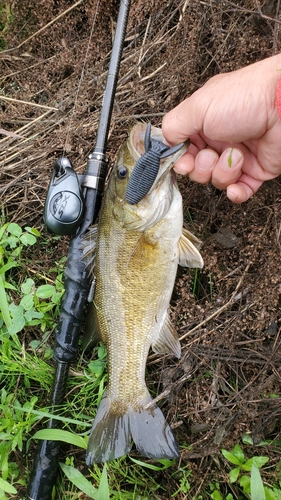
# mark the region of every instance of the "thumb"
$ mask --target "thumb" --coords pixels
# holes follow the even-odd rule
[[[165,115],[162,122],[162,132],[167,142],[173,145],[186,141],[189,137],[203,131],[203,125],[205,112],[204,107],[204,100],[199,99],[198,92],[197,90],[193,95],[183,101],[177,106]]]

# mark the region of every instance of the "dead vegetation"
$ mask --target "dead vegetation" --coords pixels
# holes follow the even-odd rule
[[[280,236],[281,188],[279,179],[266,183],[256,196],[241,206],[232,205],[222,193],[209,186],[196,185],[183,178],[179,181],[184,200],[186,224],[204,240],[203,253],[205,267],[199,274],[180,269],[173,297],[173,314],[182,340],[183,356],[179,363],[152,355],[149,361],[150,383],[153,387],[153,370],[162,370],[162,386],[154,388],[166,396],[165,411],[173,425],[179,442],[187,442],[188,446],[182,454],[181,463],[190,462],[195,482],[189,498],[194,498],[214,476],[215,455],[223,447],[229,449],[246,433],[250,433],[257,445],[261,439],[279,440],[281,413],[280,406],[280,307],[281,285]],[[119,2],[93,0],[73,2],[66,0],[39,0],[36,9],[30,0],[22,0],[11,4],[12,18],[1,20],[5,28],[5,49],[0,54],[0,117],[1,121],[0,160],[0,192],[6,220],[42,228],[42,214],[45,195],[54,161],[63,154],[68,155],[78,173],[83,172],[88,154],[93,150]],[[280,25],[281,17],[279,2],[274,0],[203,1],[191,0],[161,2],[157,0],[135,0],[132,4],[110,132],[108,154],[112,162],[119,146],[136,118],[160,126],[162,116],[170,109],[215,74],[236,69],[276,53],[281,47]],[[272,467],[267,471],[269,483],[279,457],[272,447],[266,450]],[[222,467],[215,472],[223,478],[226,472]],[[67,240],[59,246],[67,251]]]

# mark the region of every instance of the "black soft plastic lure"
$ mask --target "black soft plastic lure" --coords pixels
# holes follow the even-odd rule
[[[139,203],[150,190],[157,176],[159,169],[161,159],[169,156],[177,152],[183,145],[183,143],[180,144],[171,148],[161,141],[151,138],[151,124],[148,123],[145,134],[144,141],[145,151],[141,156],[137,162],[128,183],[125,197],[127,202],[132,205]]]

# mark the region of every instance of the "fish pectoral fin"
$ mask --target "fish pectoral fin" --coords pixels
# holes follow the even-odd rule
[[[181,348],[180,343],[178,339],[177,333],[174,328],[171,322],[168,312],[167,312],[164,323],[161,329],[158,337],[155,342],[153,342],[151,346],[154,352],[160,354],[167,354],[165,353],[171,354],[179,358],[181,357]]]
[[[200,240],[190,233],[187,229],[183,228],[183,232],[179,240],[178,246],[179,250],[179,265],[185,267],[196,268],[194,267],[202,268],[204,264],[203,260],[199,251],[198,252],[198,248],[200,248],[201,244]]]
[[[99,327],[97,321],[94,303],[89,303],[84,328],[84,332],[82,342],[82,350],[84,351],[96,345],[103,340],[101,336]]]
[[[83,237],[82,243],[83,249],[83,254],[82,258],[86,263],[86,267],[91,271],[89,272],[93,275],[94,264],[95,260],[96,249],[98,233],[98,225],[96,224],[92,226],[91,226],[87,232]]]
[[[152,399],[148,392],[141,401],[133,402],[131,406],[122,414],[121,410],[122,406],[122,400],[119,406],[117,400],[112,405],[108,397],[103,397],[93,424],[87,450],[86,459],[87,466],[93,463],[105,462],[122,456],[126,454],[131,450],[132,439],[138,451],[144,456],[154,459],[173,459],[178,457],[178,449],[177,444],[171,429],[167,423],[161,410],[155,405],[149,405]]]

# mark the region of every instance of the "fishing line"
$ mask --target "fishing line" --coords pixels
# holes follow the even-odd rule
[[[95,26],[97,17],[97,14],[100,6],[101,0],[98,0],[97,3],[95,12],[90,33],[86,50],[82,68],[80,77],[78,82],[77,91],[76,91],[74,103],[73,108],[71,112],[69,121],[67,129],[67,132],[64,144],[63,152],[63,156],[65,156],[66,151],[71,129],[76,111],[78,99],[81,87],[84,77],[86,66],[91,44]]]

